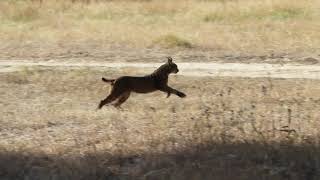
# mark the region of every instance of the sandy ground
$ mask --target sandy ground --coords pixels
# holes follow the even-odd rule
[[[209,76],[232,77],[253,77],[251,78],[259,77],[282,78],[297,78],[316,79],[320,79],[320,65],[312,65],[290,64],[280,64],[258,63],[206,63],[182,62],[178,64],[180,71],[179,75],[190,76]],[[106,68],[133,68],[145,73],[146,69],[151,72],[153,68],[160,67],[161,63],[138,63],[122,62],[116,63],[102,62],[90,61],[92,62],[55,61],[44,61],[17,60],[13,61],[0,61],[0,72],[7,72],[18,71],[22,70],[26,67],[49,68],[61,68],[65,69],[66,67],[70,69],[91,68],[103,70]]]

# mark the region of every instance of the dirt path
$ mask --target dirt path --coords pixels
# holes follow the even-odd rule
[[[320,79],[320,65],[299,65],[287,64],[283,65],[277,64],[257,63],[253,64],[231,63],[183,63],[178,63],[179,68],[180,70],[179,75],[190,76],[211,76],[234,77],[249,77],[253,78],[258,77],[285,78],[297,78],[316,79]],[[138,70],[153,69],[159,66],[162,63],[114,63],[92,62],[69,62],[41,61],[33,62],[29,60],[27,61],[0,61],[0,72],[2,73],[16,71],[23,69],[22,67],[54,68],[58,69],[61,68],[77,69],[81,68],[88,67],[102,70],[106,68],[134,68]]]

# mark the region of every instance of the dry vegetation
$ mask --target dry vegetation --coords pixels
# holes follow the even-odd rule
[[[257,79],[235,78],[188,78],[180,76],[172,76],[170,80],[171,85],[186,92],[188,96],[185,100],[174,96],[166,99],[166,94],[158,92],[146,95],[133,95],[123,106],[122,112],[110,106],[96,112],[97,103],[108,93],[110,86],[100,81],[100,76],[113,77],[123,74],[137,74],[131,70],[116,70],[106,69],[105,72],[86,69],[73,70],[25,69],[21,72],[0,74],[0,112],[1,116],[0,145],[0,179],[57,179],[61,180],[114,179],[250,179],[319,179],[320,158],[319,139],[320,82],[313,80],[293,80],[261,78]]]
[[[94,44],[99,47],[105,48],[116,45],[140,48],[155,48],[159,46],[166,48],[182,47],[198,49],[225,50],[236,52],[265,53],[283,53],[300,52],[319,53],[320,41],[319,25],[320,13],[320,3],[316,0],[243,0],[239,1],[227,0],[213,0],[207,1],[203,0],[167,0],[161,1],[153,0],[139,1],[123,0],[119,1],[55,0],[37,1],[1,0],[0,5],[0,33],[1,49],[18,55],[25,48],[29,47],[28,51],[35,51],[34,54],[48,51],[53,44],[56,48],[68,48],[72,45],[83,44]]]
[[[320,112],[320,80],[255,78],[221,78],[172,76],[169,83],[189,95],[184,99],[173,96],[167,99],[165,94],[158,92],[146,95],[132,95],[120,111],[110,106],[97,111],[97,103],[108,94],[109,86],[100,81],[101,76],[114,77],[125,74],[139,74],[139,71],[128,69],[107,69],[103,72],[94,68],[73,70],[63,69],[27,69],[17,72],[0,73],[0,179],[48,180],[163,179],[241,179],[245,180],[268,179],[312,180],[320,179]],[[245,52],[251,56],[239,56],[235,61],[258,62],[265,61],[280,62],[289,53],[312,53],[311,63],[319,62],[320,32],[320,1],[314,0],[162,0],[0,0],[0,59],[66,59],[87,61],[86,56],[101,61],[158,61],[156,56],[173,55],[180,61],[212,61],[219,51],[229,51],[231,55],[224,55],[221,59],[235,60],[231,58]]]

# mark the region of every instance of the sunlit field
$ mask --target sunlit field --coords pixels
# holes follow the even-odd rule
[[[320,81],[318,76],[320,59],[320,1],[316,0],[0,0],[0,180],[158,180],[315,180],[320,179]],[[139,76],[151,73],[151,63],[164,63],[167,56],[172,56],[177,65],[184,62],[185,66],[177,75],[170,75],[169,85],[187,94],[187,98],[180,98],[173,94],[168,99],[166,93],[134,94],[119,109],[109,105],[98,111],[97,106],[109,93],[111,85],[101,81],[101,77],[114,78],[125,75]],[[190,63],[212,63],[210,67],[219,64],[222,71],[211,72],[209,67],[201,77]],[[245,67],[243,63],[265,63],[251,67],[251,74],[242,68],[238,77],[219,77],[224,74],[235,75],[229,68]],[[143,67],[107,67],[106,63],[150,63]],[[258,68],[272,68],[269,77],[252,78],[260,74]],[[306,72],[300,76],[313,79],[292,78],[295,72]],[[289,74],[291,79],[271,77],[285,77]],[[306,69],[294,69],[303,65]],[[291,69],[284,71],[289,63]],[[202,64],[203,69],[209,64]]]
[[[159,1],[155,0],[139,1],[122,0],[118,1],[85,1],[57,0],[35,1],[4,0],[0,2],[0,48],[5,52],[0,56],[4,58],[23,57],[27,55],[32,58],[37,57],[41,58],[61,56],[68,56],[81,48],[82,52],[89,55],[98,51],[102,53],[108,49],[121,49],[132,48],[136,49],[179,48],[193,50],[220,52],[260,54],[276,54],[319,55],[320,37],[319,13],[320,3],[316,0],[308,0],[304,1],[298,0],[243,0],[239,1],[229,0],[169,0]]]

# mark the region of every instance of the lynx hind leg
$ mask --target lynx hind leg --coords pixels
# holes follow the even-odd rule
[[[116,89],[114,85],[113,88],[111,91],[110,95],[107,96],[104,100],[100,101],[99,106],[98,104],[98,109],[101,109],[103,106],[112,102],[118,98],[124,93]]]
[[[128,99],[130,95],[130,91],[126,91],[128,92],[124,92],[117,101],[114,105],[115,107],[120,108],[121,104],[122,104]]]
[[[108,95],[104,100],[101,100],[98,106],[98,109],[100,109],[105,105],[111,103],[113,101],[119,97],[117,97],[113,95],[112,94]]]

